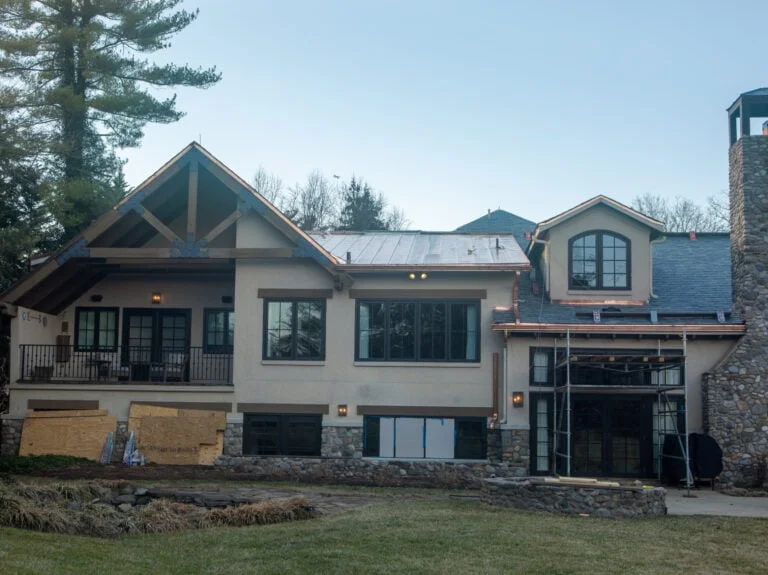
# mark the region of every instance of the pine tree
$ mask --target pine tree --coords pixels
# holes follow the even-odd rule
[[[387,230],[386,202],[381,194],[376,194],[367,183],[353,176],[349,184],[344,186],[341,193],[343,205],[340,216],[339,229],[345,231],[370,231]]]
[[[214,85],[221,77],[215,68],[205,69],[170,64],[156,65],[143,56],[169,47],[171,38],[194,21],[199,13],[178,9],[181,0],[0,0],[0,73],[5,89],[3,105],[34,138],[54,180],[49,201],[51,211],[64,229],[64,239],[71,237],[118,199],[121,193],[114,185],[122,164],[115,154],[117,148],[139,146],[146,123],[171,123],[180,119],[184,113],[176,109],[176,95],[159,99],[150,90],[183,86],[206,88]]]

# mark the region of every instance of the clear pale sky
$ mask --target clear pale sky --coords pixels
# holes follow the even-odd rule
[[[202,144],[248,181],[260,164],[292,185],[314,169],[348,178],[353,173],[362,176],[407,213],[413,229],[449,230],[498,207],[539,222],[595,194],[605,194],[627,203],[643,192],[701,200],[727,188],[727,108],[741,92],[768,85],[768,4],[764,1],[687,0],[601,1],[337,1],[187,0],[186,9],[200,8],[200,16],[158,59],[205,66],[215,65],[224,73],[221,83],[208,90],[179,89],[177,106],[188,115],[176,124],[148,127],[141,148],[126,151],[128,183],[135,186],[188,143],[202,136]]]

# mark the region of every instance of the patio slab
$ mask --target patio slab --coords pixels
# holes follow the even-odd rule
[[[718,492],[705,489],[695,490],[691,492],[695,497],[686,497],[686,491],[679,489],[667,489],[667,495],[666,499],[669,515],[705,515],[724,516],[768,518],[768,497],[740,497],[727,495]]]

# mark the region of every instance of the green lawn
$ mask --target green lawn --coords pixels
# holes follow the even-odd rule
[[[178,573],[189,575],[196,573],[371,573],[453,573],[515,572],[536,573],[765,573],[768,562],[768,520],[732,518],[672,517],[637,520],[620,520],[544,515],[485,508],[476,502],[412,500],[400,502],[388,497],[386,502],[315,520],[253,528],[204,530],[165,535],[130,536],[116,541],[54,535],[0,528],[0,573],[112,573]]]

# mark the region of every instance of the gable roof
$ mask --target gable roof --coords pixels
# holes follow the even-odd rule
[[[192,142],[131,191],[112,208],[67,243],[44,262],[0,295],[0,301],[14,303],[73,258],[88,258],[92,256],[89,244],[133,210],[145,212],[141,202],[182,171],[198,165],[203,167],[235,194],[244,210],[253,210],[291,239],[297,247],[293,255],[312,258],[332,273],[336,272],[335,266],[341,262],[297,226],[250,185],[231,170],[197,142]],[[205,240],[189,240],[172,240],[173,247],[165,250],[168,255],[160,257],[194,257],[194,250],[205,246]]]
[[[725,233],[697,234],[697,240],[691,240],[688,234],[668,234],[663,241],[653,244],[653,298],[643,305],[625,305],[600,302],[584,302],[577,306],[549,300],[543,292],[536,293],[528,274],[522,274],[519,291],[518,316],[522,324],[563,324],[645,326],[659,325],[664,326],[687,325],[722,326],[717,317],[718,310],[725,313],[725,325],[741,325],[743,321],[739,313],[733,309],[731,275],[731,258],[729,234]],[[494,310],[494,324],[515,324],[513,310]],[[601,310],[600,324],[596,324],[592,314],[593,310]],[[656,324],[650,318],[652,310],[657,316]]]
[[[598,205],[603,205],[616,211],[649,228],[655,232],[660,233],[664,230],[665,224],[631,208],[611,198],[602,195],[598,195],[538,224],[534,233],[535,236],[564,222]]]
[[[489,212],[485,215],[461,226],[456,229],[456,232],[469,233],[500,234],[510,234],[514,235],[519,245],[524,248],[528,245],[529,240],[526,239],[526,232],[533,232],[537,224],[510,212],[500,209]]]
[[[346,262],[347,252],[350,256],[350,264],[344,264],[344,269],[351,271],[359,267],[369,269],[373,267],[390,268],[399,266],[446,270],[450,268],[461,269],[471,265],[473,269],[497,269],[501,270],[528,269],[530,263],[512,234],[467,234],[444,232],[399,231],[395,232],[316,232],[309,234],[329,252]]]

